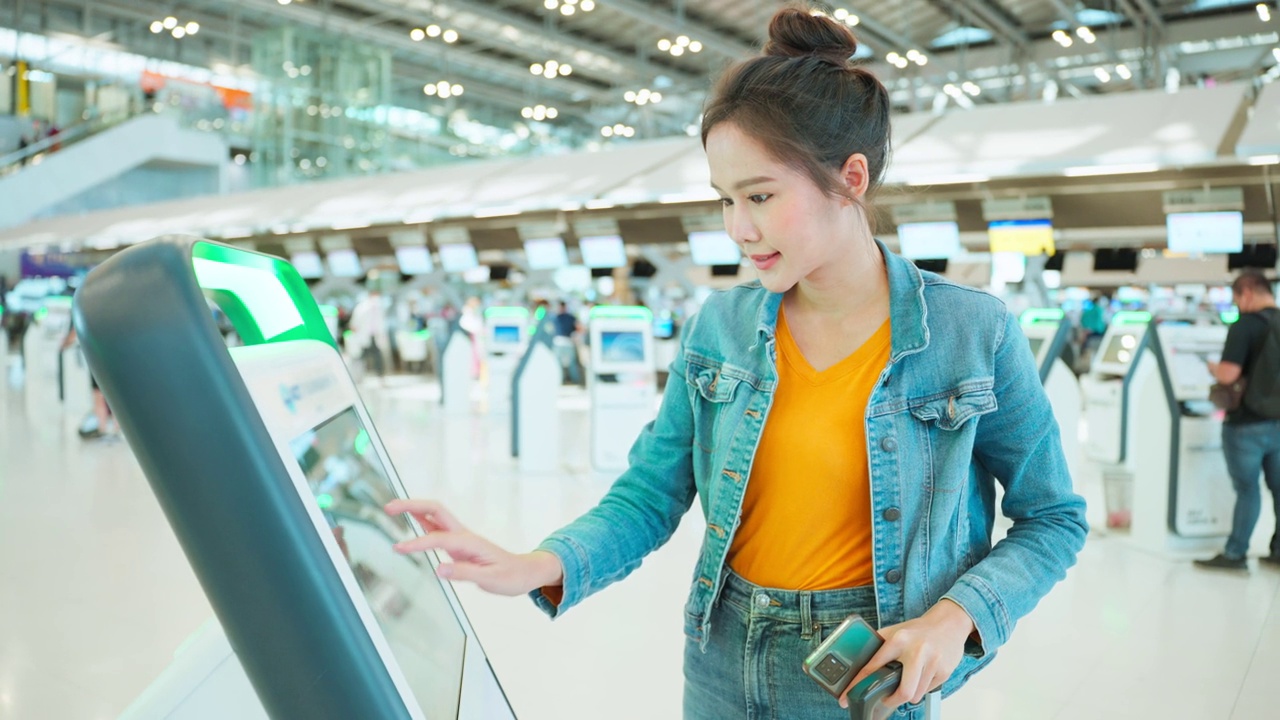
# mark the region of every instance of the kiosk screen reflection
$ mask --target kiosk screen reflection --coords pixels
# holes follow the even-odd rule
[[[333,529],[360,587],[419,705],[427,718],[457,718],[459,708],[466,635],[426,556],[401,556],[392,549],[393,544],[416,535],[405,517],[387,517],[381,507],[398,496],[378,455],[354,408],[349,408],[291,442],[291,448],[324,515]]]

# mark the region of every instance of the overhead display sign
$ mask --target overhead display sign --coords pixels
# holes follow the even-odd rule
[[[898,235],[901,253],[906,259],[949,259],[961,253],[961,246],[958,225],[953,221],[931,222],[903,223],[898,226]]]
[[[1241,252],[1243,248],[1243,217],[1240,211],[1220,212],[1171,213],[1167,215],[1168,247],[1170,251],[1181,253],[1232,253]]]
[[[1018,253],[1028,256],[1034,256],[1043,254],[1054,255],[1055,245],[1052,221],[1047,219],[1027,220],[1008,220],[994,221],[989,224],[989,243],[991,253]]]

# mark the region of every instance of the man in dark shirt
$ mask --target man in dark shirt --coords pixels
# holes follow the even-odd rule
[[[1237,497],[1234,511],[1232,531],[1223,552],[1211,559],[1195,561],[1196,566],[1219,569],[1248,570],[1246,558],[1250,540],[1261,512],[1260,474],[1264,474],[1272,496],[1274,513],[1280,518],[1280,419],[1264,416],[1247,406],[1248,393],[1238,409],[1227,413],[1222,432],[1222,442],[1227,466]],[[1243,375],[1247,379],[1253,379],[1263,346],[1270,332],[1273,315],[1279,312],[1270,282],[1258,271],[1245,271],[1232,284],[1234,301],[1240,312],[1239,320],[1229,329],[1220,363],[1210,363],[1210,370],[1218,382],[1231,385]],[[1280,568],[1280,527],[1271,540],[1269,556],[1262,558],[1262,562]]]
[[[583,370],[578,354],[577,344],[574,336],[578,333],[579,325],[577,318],[570,312],[565,302],[559,302],[559,313],[554,317],[555,329],[555,347],[561,364],[563,376],[562,380],[566,383],[580,384],[584,381]]]

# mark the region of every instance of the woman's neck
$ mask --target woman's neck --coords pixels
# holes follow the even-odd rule
[[[869,236],[850,243],[850,251],[802,280],[786,294],[787,310],[792,315],[801,314],[833,320],[852,316],[887,315],[889,289],[885,259],[878,246]]]

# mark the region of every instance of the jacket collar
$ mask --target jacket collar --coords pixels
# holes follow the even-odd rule
[[[911,262],[889,251],[880,240],[875,241],[885,259],[889,284],[891,333],[890,362],[894,362],[904,356],[921,350],[928,345],[930,335],[927,323],[928,310],[924,295],[924,282],[920,270]],[[769,292],[758,313],[758,333],[763,333],[767,340],[774,340],[782,294]]]

